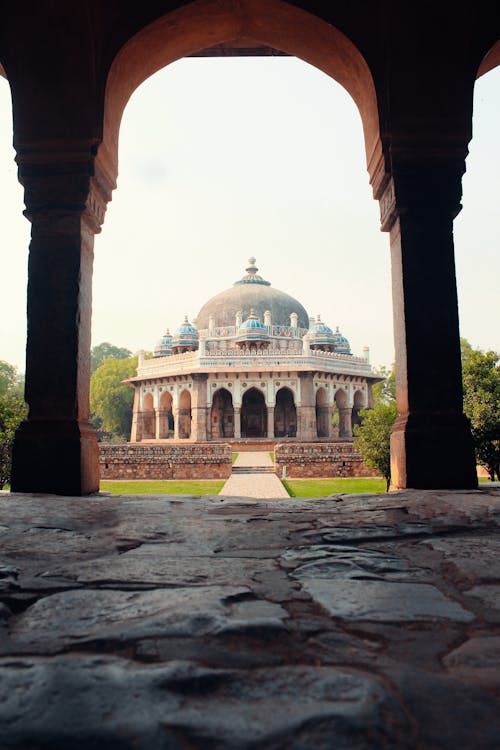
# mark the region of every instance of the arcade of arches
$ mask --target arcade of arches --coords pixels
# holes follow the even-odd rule
[[[133,5],[89,1],[68,5],[41,0],[26,11],[25,3],[5,5],[0,33],[0,60],[11,87],[18,175],[25,189],[26,217],[32,222],[27,311],[26,397],[30,414],[17,433],[14,447],[12,489],[74,495],[92,493],[99,488],[97,439],[89,420],[90,337],[93,237],[102,224],[118,173],[118,138],[121,116],[131,94],[150,74],[186,55],[291,54],[311,63],[343,85],[358,106],[363,125],[367,168],[375,198],[380,202],[381,226],[390,236],[396,358],[398,418],[393,431],[391,450],[395,487],[468,488],[477,484],[469,425],[462,412],[461,371],[452,223],[461,207],[461,181],[471,136],[474,79],[500,63],[500,4],[443,1],[435,4],[382,2],[360,4],[269,0],[159,0]],[[207,419],[206,384],[199,383],[198,391],[172,405],[145,403],[157,431],[165,433],[171,410],[179,409],[178,432],[196,434]],[[294,429],[290,397],[284,396],[275,421],[286,429]],[[214,418],[223,415],[223,429],[229,428],[228,402],[223,395],[214,408]],[[247,429],[256,430],[264,412],[255,396]],[[308,402],[306,422],[316,421],[316,405]],[[324,399],[318,399],[317,416],[324,428]],[[302,422],[297,407],[297,431]],[[268,425],[270,401],[266,401]]]

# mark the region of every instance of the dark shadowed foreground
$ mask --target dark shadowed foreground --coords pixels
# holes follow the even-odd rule
[[[172,749],[361,750],[388,749],[498,750],[500,742],[500,491],[489,487],[476,491],[406,491],[384,496],[337,496],[320,500],[243,500],[231,498],[96,496],[90,499],[12,494],[0,497],[0,536],[2,555],[0,570],[0,745],[1,749]]]

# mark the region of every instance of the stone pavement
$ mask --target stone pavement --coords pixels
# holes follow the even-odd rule
[[[271,499],[290,498],[287,492],[273,470],[274,465],[268,452],[258,451],[250,451],[246,452],[240,452],[233,466],[232,474],[219,492],[219,496],[230,497]]]
[[[476,491],[406,491],[383,496],[335,496],[319,500],[227,500],[221,497],[105,496],[82,498],[8,494],[0,497],[0,750],[187,750],[498,750],[500,742],[500,491],[490,487]]]

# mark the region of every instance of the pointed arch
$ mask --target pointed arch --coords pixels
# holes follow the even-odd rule
[[[276,394],[276,402],[274,412],[274,436],[278,438],[281,437],[296,437],[297,431],[297,413],[294,398],[294,394],[290,388],[284,386],[279,389]]]
[[[241,438],[262,438],[267,437],[267,409],[264,396],[261,390],[255,387],[251,387],[243,394],[241,410]]]
[[[191,406],[191,395],[188,389],[184,389],[181,393],[179,399],[178,419],[179,427],[178,431],[179,439],[189,439],[191,435],[191,421],[192,417]]]
[[[271,47],[304,60],[330,76],[348,91],[360,112],[364,134],[367,165],[374,169],[382,154],[379,132],[379,120],[375,87],[369,67],[361,53],[351,40],[340,31],[322,19],[302,9],[281,0],[196,0],[165,15],[144,28],[125,43],[114,59],[107,78],[104,102],[103,137],[96,160],[102,172],[116,185],[118,162],[118,142],[121,119],[128,100],[139,85],[160,69],[180,58],[214,46],[241,39]]]
[[[228,389],[224,388],[220,388],[213,394],[210,419],[211,434],[212,438],[234,438],[234,411],[232,395]]]

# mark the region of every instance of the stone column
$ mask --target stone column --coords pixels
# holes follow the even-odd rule
[[[316,409],[314,388],[313,373],[299,372],[300,394],[300,405],[297,409],[297,435],[300,440],[311,440],[315,439],[317,435],[316,420]]]
[[[131,431],[130,442],[136,443],[140,441],[142,436],[142,426],[140,423],[140,387],[135,386],[133,409]]]
[[[19,178],[25,188],[26,215],[32,224],[28,271],[26,379],[25,397],[29,407],[29,416],[16,433],[13,455],[12,490],[19,492],[43,492],[67,495],[85,495],[99,490],[99,479],[97,438],[89,420],[90,338],[94,233],[99,231],[111,189],[102,176],[95,174],[89,145],[85,149],[67,154],[22,153],[18,149]]]
[[[352,438],[352,407],[345,407],[343,408],[339,408],[339,438]]]
[[[234,439],[241,439],[241,407],[234,406]]]
[[[193,374],[193,389],[191,405],[192,422],[191,423],[191,438],[194,442],[207,440],[207,381],[208,377],[206,373]]]
[[[391,443],[392,480],[394,488],[471,488],[477,486],[474,455],[469,424],[462,411],[462,390],[460,349],[453,238],[453,219],[460,210],[461,182],[465,162],[451,159],[429,166],[418,162],[396,169],[381,199],[382,228],[390,231],[396,364],[396,394],[399,415],[393,429]]]
[[[172,408],[172,412],[174,425],[174,440],[178,440],[179,438],[179,410],[177,406],[173,406]]]
[[[267,406],[267,437],[273,439],[274,439],[274,406]]]

